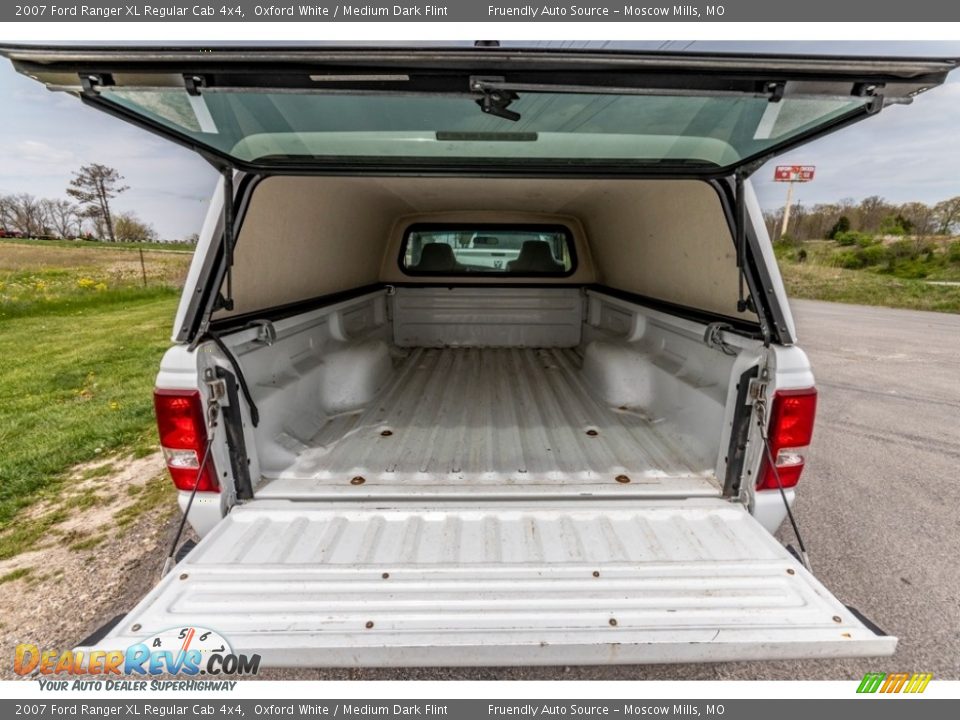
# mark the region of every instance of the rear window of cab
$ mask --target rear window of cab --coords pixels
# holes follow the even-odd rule
[[[441,225],[412,225],[405,233],[401,249],[400,266],[405,274],[417,276],[470,276],[563,277],[571,275],[576,268],[576,258],[572,236],[568,228],[558,225],[445,224]]]

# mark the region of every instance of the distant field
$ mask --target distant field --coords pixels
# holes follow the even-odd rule
[[[922,280],[908,280],[861,271],[827,267],[811,264],[781,263],[781,270],[789,296],[797,298],[952,313],[960,313],[960,286],[935,285]]]
[[[123,249],[50,245],[48,241],[23,242],[4,239],[0,249],[0,442],[0,559],[21,551],[64,517],[28,518],[10,522],[28,507],[58,492],[68,471],[76,465],[122,450],[142,454],[156,447],[152,413],[152,386],[160,357],[167,348],[179,292],[191,258],[190,254],[145,250],[147,284],[144,288],[138,253]]]
[[[57,243],[53,241],[24,241],[4,239],[0,243],[0,320],[46,312],[62,314],[80,309],[104,306],[153,294],[159,289],[180,288],[193,255],[187,253],[144,249],[145,282],[138,252],[122,248],[93,246],[86,243]]]
[[[27,238],[0,238],[0,243],[46,247],[73,248],[104,250],[133,250],[142,249],[146,251],[165,252],[183,252],[192,254],[195,246],[188,243],[173,242],[169,243],[131,243],[119,242],[115,243],[96,241],[46,240]]]
[[[874,240],[846,246],[827,240],[817,240],[774,246],[789,296],[798,298],[953,313],[960,313],[960,243],[951,237],[937,241],[905,240],[883,243]]]

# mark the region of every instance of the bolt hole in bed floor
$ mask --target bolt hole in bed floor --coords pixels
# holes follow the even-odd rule
[[[266,482],[258,488],[257,497],[410,497],[411,491],[434,496],[514,496],[528,492],[562,496],[592,495],[680,497],[719,495],[720,489],[712,468],[690,465],[691,454],[665,424],[623,405],[608,407],[592,396],[580,371],[581,357],[573,348],[411,348],[395,370],[390,381],[364,410],[330,417],[289,466],[274,474],[264,472]],[[353,477],[364,477],[363,484],[349,484]]]

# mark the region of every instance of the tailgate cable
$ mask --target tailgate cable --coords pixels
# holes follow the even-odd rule
[[[197,478],[192,489],[185,509],[183,513],[176,533],[173,539],[161,572],[161,579],[174,567],[177,547],[180,538],[184,530],[186,522],[201,480],[206,465],[210,456],[213,442],[213,435],[212,430],[217,426],[217,417],[219,413],[219,404],[215,401],[211,401],[208,407],[209,417],[207,428],[207,445],[197,471]]]
[[[812,569],[804,542],[797,522],[793,514],[782,484],[767,434],[766,400],[762,397],[757,397],[754,403],[758,410],[758,422],[761,438],[763,442],[767,462],[772,470],[791,525],[799,547],[799,560],[805,568],[812,573]]]

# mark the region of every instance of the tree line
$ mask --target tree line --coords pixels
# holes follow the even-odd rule
[[[29,238],[102,240],[112,242],[158,242],[159,238],[153,227],[130,212],[115,213],[111,201],[130,188],[122,184],[124,178],[117,170],[101,164],[93,163],[82,167],[74,173],[65,191],[69,198],[38,198],[28,193],[0,195],[0,231],[3,235]]]
[[[858,202],[848,198],[836,203],[820,203],[808,207],[799,202],[791,207],[790,223],[784,239],[780,237],[784,210],[764,211],[764,217],[770,237],[774,240],[789,240],[834,239],[838,233],[854,231],[874,235],[948,236],[960,233],[960,196],[929,205],[921,202],[912,202],[900,204],[891,203],[878,196],[870,196]]]

